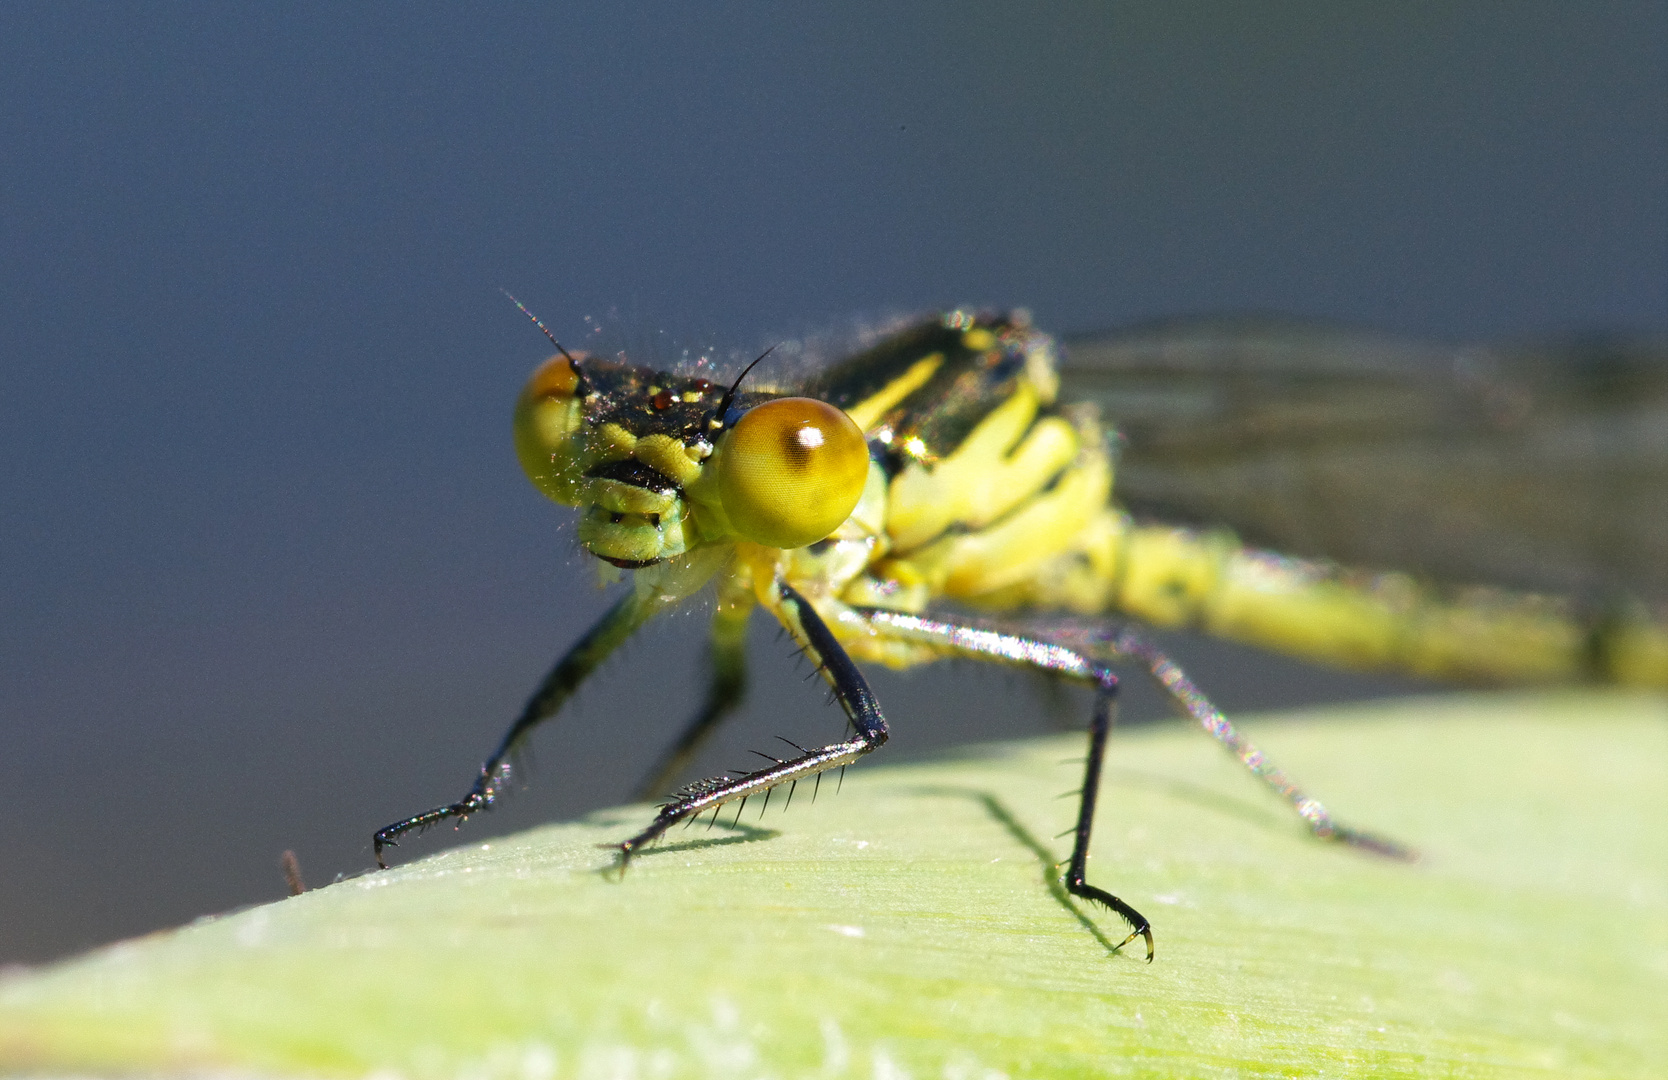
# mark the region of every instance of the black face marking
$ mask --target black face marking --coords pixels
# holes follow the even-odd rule
[[[653,565],[663,560],[656,559],[644,560],[632,560],[598,555],[598,557],[615,566],[624,569],[638,569]]]
[[[679,491],[678,483],[650,466],[635,460],[621,460],[600,465],[588,471],[587,476],[599,479],[608,479],[662,493]]]

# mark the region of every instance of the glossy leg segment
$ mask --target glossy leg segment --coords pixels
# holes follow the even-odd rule
[[[1393,841],[1351,828],[1336,821],[1322,803],[1306,794],[1289,775],[1283,772],[1230,722],[1165,653],[1128,628],[1084,628],[1074,623],[1038,622],[1029,627],[1026,636],[983,630],[879,610],[865,611],[877,628],[915,640],[941,641],[956,651],[999,656],[1061,672],[1068,677],[1084,678],[1063,667],[1027,658],[1021,645],[1006,646],[1011,651],[1002,653],[964,643],[956,635],[965,635],[967,642],[982,642],[981,634],[1020,643],[1035,649],[1059,649],[1087,664],[1090,657],[1100,657],[1110,662],[1133,662],[1145,668],[1183,712],[1193,719],[1270,789],[1289,803],[1317,837],[1342,842],[1396,858],[1413,860],[1417,853]]]
[[[878,610],[864,611],[880,632],[943,646],[947,652],[1029,666],[1096,687],[1083,786],[1080,793],[1073,850],[1063,880],[1068,893],[1104,905],[1122,917],[1131,927],[1131,933],[1116,947],[1121,948],[1140,936],[1145,939],[1147,961],[1154,959],[1154,939],[1149,921],[1121,898],[1086,882],[1086,867],[1106,745],[1115,720],[1118,679],[1110,667],[1083,652],[1038,639],[934,619]]]
[[[676,740],[635,791],[639,799],[650,799],[664,795],[678,775],[683,772],[722,722],[740,705],[745,696],[747,683],[745,650],[747,623],[754,605],[749,603],[720,603],[714,615],[709,646],[710,673],[706,696],[700,709],[688,722]]]
[[[885,743],[888,734],[884,716],[864,677],[808,601],[784,583],[780,588],[782,621],[826,679],[854,729],[849,738],[750,773],[711,778],[688,786],[662,807],[650,826],[618,846],[622,869],[636,851],[662,835],[671,826],[737,800],[765,794],[779,785],[796,783],[831,769],[846,766]]]
[[[379,867],[387,868],[382,854],[386,847],[397,846],[398,838],[411,830],[422,830],[449,818],[461,820],[492,805],[511,774],[511,760],[534,728],[554,715],[580,685],[626,639],[644,624],[658,608],[653,600],[645,600],[633,591],[616,603],[549,671],[489,759],[484,763],[471,790],[458,802],[438,807],[386,826],[374,834],[373,845]]]
[[[1322,803],[1306,794],[1290,776],[1282,771],[1230,722],[1167,655],[1138,634],[1127,629],[1101,629],[1085,632],[1079,629],[1060,628],[1047,637],[1107,655],[1110,659],[1134,662],[1143,666],[1179,707],[1274,792],[1289,803],[1317,837],[1337,841],[1399,859],[1416,859],[1416,852],[1396,842],[1345,826],[1334,819]]]

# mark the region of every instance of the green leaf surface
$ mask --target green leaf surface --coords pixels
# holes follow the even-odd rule
[[[1419,846],[1424,858],[1411,866],[1317,841],[1210,740],[1178,724],[1118,733],[1112,744],[1090,877],[1148,914],[1157,932],[1157,962],[1107,948],[1126,933],[1116,916],[1069,902],[1055,883],[1073,811],[1081,736],[981,747],[948,761],[899,768],[867,763],[819,795],[750,803],[740,824],[680,831],[618,879],[598,844],[623,838],[650,812],[635,806],[439,854],[282,901],[127,942],[0,981],[0,1067],[13,1073],[311,1075],[429,1078],[1294,1076],[1661,1077],[1668,1050],[1668,706],[1660,696],[1558,693],[1460,696],[1258,719],[1245,725],[1255,740],[1344,819]]]

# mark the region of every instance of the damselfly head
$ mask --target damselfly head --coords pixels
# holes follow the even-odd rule
[[[804,546],[825,538],[850,516],[868,481],[869,453],[863,433],[844,411],[821,400],[720,386],[703,378],[676,375],[618,361],[563,353],[548,359],[530,378],[515,409],[515,438],[518,456],[531,481],[552,500],[582,509],[578,537],[587,550],[618,567],[638,568],[679,556],[697,546],[744,540],[782,549]]]

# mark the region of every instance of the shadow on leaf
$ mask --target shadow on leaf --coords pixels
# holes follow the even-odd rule
[[[750,825],[736,821],[727,822],[715,821],[707,826],[709,830],[715,826],[724,830],[726,835],[713,837],[701,836],[691,839],[657,844],[651,847],[635,851],[632,855],[632,862],[658,855],[671,854],[769,840],[781,835],[779,830]],[[606,875],[620,869],[617,862],[612,865],[599,868],[597,872]],[[598,845],[605,848],[614,848],[612,844]]]
[[[1082,911],[1064,885],[1059,870],[1063,862],[1019,821],[1000,799],[989,792],[971,788],[945,787],[924,787],[913,790],[918,794],[942,797],[963,798],[975,802],[1012,837],[1035,857],[1042,869],[1042,881],[1050,896],[1075,918],[1111,955],[1120,954],[1121,946],[1105,935],[1096,923]]]
[[[1284,835],[1302,834],[1301,828],[1294,829],[1290,818],[1278,812],[1278,804],[1270,800],[1255,801],[1228,796],[1204,786],[1172,777],[1128,769],[1107,768],[1104,782],[1108,785],[1142,788],[1217,814],[1233,818],[1272,833]]]

